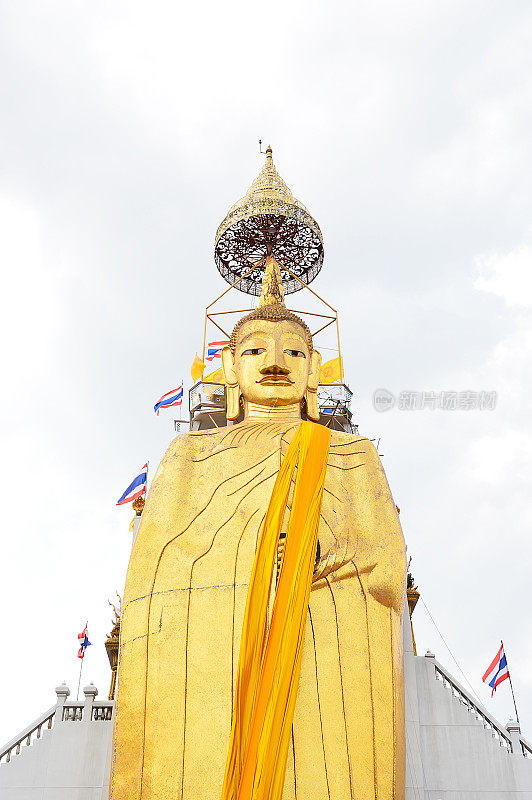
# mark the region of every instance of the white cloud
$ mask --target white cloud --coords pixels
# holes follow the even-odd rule
[[[38,382],[53,364],[53,342],[59,331],[60,321],[58,317],[61,302],[55,291],[53,276],[45,272],[44,263],[45,232],[43,219],[39,209],[22,199],[4,194],[0,198],[0,262],[2,266],[2,312],[0,316],[0,335],[5,345],[2,352],[3,368],[11,377],[9,388],[14,390],[11,401],[17,393],[22,400],[22,393],[35,391]]]
[[[532,245],[524,244],[517,249],[502,255],[496,254],[482,255],[477,258],[477,266],[479,274],[475,282],[475,288],[503,298],[508,306],[532,306]]]
[[[490,491],[495,489],[498,495],[501,491],[512,489],[518,481],[529,478],[532,474],[532,435],[525,431],[521,432],[515,429],[505,430],[484,435],[472,441],[463,456],[458,479],[474,482]]]
[[[170,419],[152,415],[153,400],[184,377],[201,342],[204,306],[225,287],[212,264],[212,239],[218,223],[262,167],[257,140],[271,141],[281,175],[320,223],[325,234],[326,264],[313,287],[339,309],[348,379],[355,392],[355,416],[363,431],[382,438],[386,469],[400,507],[420,589],[468,673],[479,674],[483,654],[492,657],[492,632],[503,627],[511,636],[517,665],[526,663],[528,630],[516,609],[527,607],[529,579],[528,506],[532,337],[529,321],[531,245],[522,239],[530,224],[531,123],[530,6],[525,1],[486,11],[485,3],[365,2],[233,4],[92,3],[90,8],[58,0],[40,5],[21,0],[6,9],[0,54],[5,90],[0,97],[3,191],[0,201],[2,291],[2,372],[3,518],[2,607],[17,610],[2,617],[2,641],[17,643],[17,657],[3,659],[0,675],[4,686],[20,682],[26,690],[4,698],[0,735],[7,740],[53,701],[53,686],[65,677],[76,686],[75,634],[88,616],[94,643],[83,671],[104,692],[110,675],[102,642],[111,620],[105,601],[122,585],[128,553],[130,512],[113,505],[143,460],[156,464],[173,433]],[[369,400],[377,385],[399,390],[497,390],[500,399],[495,412],[373,414]],[[506,584],[512,574],[512,612],[499,604],[486,613],[492,586]],[[532,690],[522,669],[521,703],[532,727]],[[433,630],[419,630],[418,643],[443,655]],[[46,644],[36,667],[34,645],[24,633],[32,627]],[[506,543],[494,554],[484,545],[501,539]],[[469,270],[476,262],[478,272],[473,289]]]

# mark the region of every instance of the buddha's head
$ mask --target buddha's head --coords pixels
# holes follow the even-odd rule
[[[317,393],[321,363],[321,356],[313,347],[310,330],[303,320],[288,310],[284,304],[282,283],[278,263],[270,257],[266,263],[261,297],[259,307],[240,320],[234,328],[229,346],[222,353],[222,363],[228,393],[227,418],[233,420],[238,417],[240,398],[255,405],[270,408],[297,406],[311,419],[318,420]]]

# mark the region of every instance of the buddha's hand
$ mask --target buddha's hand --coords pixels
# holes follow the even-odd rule
[[[398,614],[402,613],[405,593],[405,567],[404,560],[402,557],[393,561],[387,560],[376,565],[374,569],[369,573],[367,584],[369,592],[375,600],[384,605],[395,610]]]
[[[354,559],[358,572],[372,597],[380,603],[401,613],[404,601],[406,578],[406,560],[404,540],[395,503],[378,455],[372,443],[366,439],[359,439],[356,447],[359,467],[343,474],[352,476],[349,480],[352,497],[352,526],[350,538],[353,548]],[[344,481],[346,488],[349,484]]]

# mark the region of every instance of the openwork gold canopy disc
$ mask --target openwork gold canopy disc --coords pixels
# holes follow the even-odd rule
[[[218,228],[215,239],[215,260],[218,270],[230,285],[246,274],[235,288],[252,295],[260,295],[266,256],[272,256],[279,263],[285,293],[290,294],[302,288],[301,284],[287,270],[291,271],[302,282],[308,284],[316,277],[322,266],[324,254],[322,234],[318,224],[303,205],[293,195],[278,173],[273,162],[272,149],[268,145],[265,164],[260,174],[253,182],[246,195],[234,204]],[[253,264],[257,266],[247,275]]]

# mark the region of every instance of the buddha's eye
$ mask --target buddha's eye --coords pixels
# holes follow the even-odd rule
[[[305,353],[299,350],[291,349],[287,349],[283,351],[289,355],[295,357],[299,357],[306,358]]]
[[[243,352],[242,355],[258,355],[264,352],[265,352],[265,348],[252,348]]]

